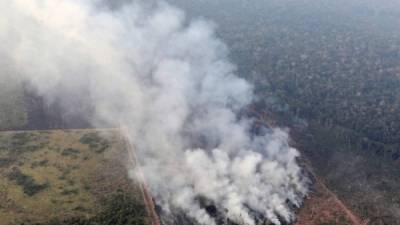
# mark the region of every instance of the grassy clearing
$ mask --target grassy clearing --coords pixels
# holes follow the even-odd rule
[[[147,224],[148,220],[143,210],[145,210],[138,186],[128,179],[127,171],[125,165],[126,161],[124,143],[116,131],[97,132],[86,130],[73,130],[68,132],[59,130],[60,131],[44,132],[37,131],[27,132],[0,132],[0,225],[39,224],[47,225],[92,224]],[[90,140],[90,142],[81,140]]]

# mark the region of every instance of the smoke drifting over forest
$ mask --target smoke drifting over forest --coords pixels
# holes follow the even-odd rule
[[[215,37],[213,24],[206,21],[186,21],[183,12],[163,2],[145,6],[136,1],[111,9],[103,6],[101,1],[77,0],[0,0],[0,11],[3,18],[0,22],[0,35],[1,79],[16,79],[24,82],[50,104],[57,102],[68,112],[86,115],[94,126],[123,126],[136,149],[146,181],[156,201],[166,214],[178,209],[202,224],[210,225],[216,223],[199,202],[199,198],[204,198],[216,205],[230,220],[247,224],[256,224],[258,214],[279,225],[278,218],[291,222],[295,218],[288,203],[298,206],[307,192],[307,182],[296,162],[299,153],[288,145],[288,135],[281,129],[266,130],[257,136],[251,133],[252,120],[238,115],[253,100],[252,85],[235,75],[235,66],[228,61],[226,46]]]

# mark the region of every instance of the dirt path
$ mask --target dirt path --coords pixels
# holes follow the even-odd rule
[[[152,225],[161,225],[160,219],[159,219],[158,215],[155,210],[155,205],[152,197],[145,182],[144,174],[143,174],[136,156],[135,155],[135,149],[133,145],[132,144],[131,140],[129,140],[129,137],[126,137],[128,140],[126,141],[129,149],[128,150],[130,164],[134,166],[137,173],[138,179],[140,183],[140,187],[141,193],[143,197],[146,208],[151,219],[151,221]]]
[[[364,221],[357,216],[349,209],[347,207],[337,196],[338,195],[334,194],[330,189],[329,190],[326,186],[320,179],[319,181],[321,186],[331,197],[334,201],[345,213],[348,219],[355,225],[367,225],[369,221],[368,220]]]
[[[369,220],[363,220],[358,216],[353,213],[338,197],[338,196],[327,187],[321,178],[316,175],[308,160],[304,158],[305,162],[305,168],[315,180],[315,187],[318,189],[317,192],[324,193],[322,199],[316,201],[317,205],[312,207],[317,207],[315,211],[322,210],[330,210],[333,212],[338,209],[351,223],[351,225],[368,225]],[[318,205],[317,203],[325,205],[325,206]],[[296,225],[299,225],[303,223],[296,223]],[[325,204],[329,207],[327,209]],[[322,207],[324,208],[318,208],[318,206]],[[308,225],[314,225],[310,224],[304,223]]]

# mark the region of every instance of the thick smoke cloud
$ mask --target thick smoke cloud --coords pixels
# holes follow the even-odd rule
[[[11,75],[23,80],[50,103],[56,102],[62,105],[66,111],[77,113],[91,113],[91,123],[98,126],[122,126],[135,147],[147,182],[158,204],[167,212],[179,209],[202,224],[210,225],[216,222],[202,207],[198,198],[204,198],[214,203],[231,220],[255,225],[255,213],[261,214],[279,225],[278,217],[288,221],[293,221],[293,213],[287,203],[299,205],[307,191],[307,185],[296,162],[298,152],[287,145],[288,135],[281,129],[268,130],[257,136],[249,134],[253,121],[238,116],[241,110],[253,100],[252,86],[234,74],[235,68],[227,59],[227,50],[225,45],[215,37],[212,24],[204,21],[186,22],[182,12],[162,2],[153,7],[143,7],[137,2],[110,9],[99,7],[102,2],[85,0],[0,0],[0,56],[2,61],[1,78]]]

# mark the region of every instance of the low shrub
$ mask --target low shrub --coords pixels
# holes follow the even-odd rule
[[[34,178],[21,172],[19,168],[14,167],[10,173],[8,175],[8,179],[12,181],[16,182],[16,184],[22,186],[23,190],[24,193],[29,196],[32,196],[47,188],[49,185],[48,183],[40,184],[37,183],[34,179]]]

